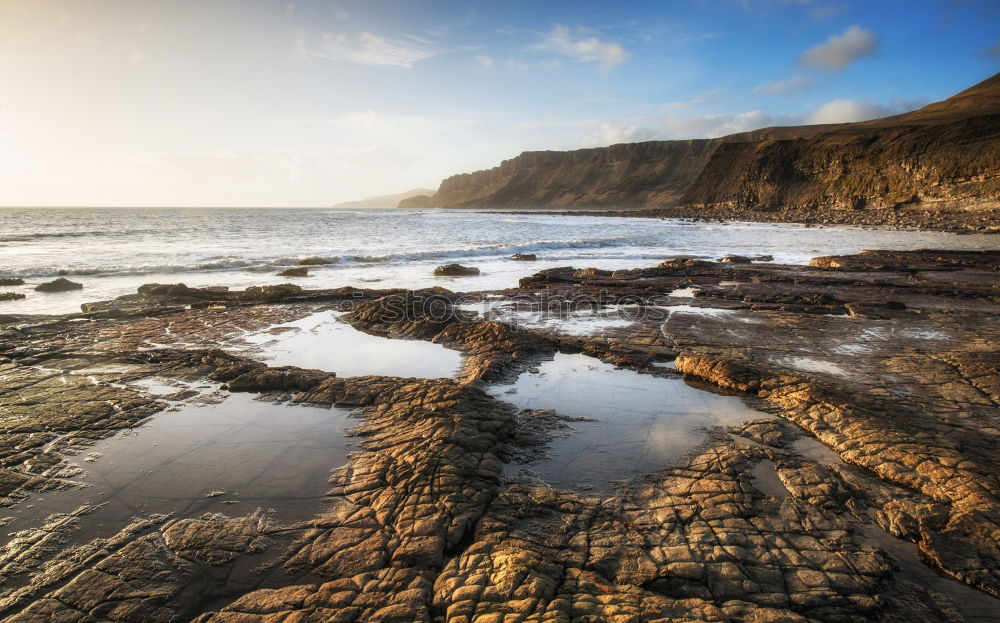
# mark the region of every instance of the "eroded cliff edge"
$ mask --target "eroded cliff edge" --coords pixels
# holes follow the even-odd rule
[[[591,207],[652,209],[663,215],[720,217],[775,220],[767,214],[790,212],[788,221],[804,218],[856,221],[858,212],[867,213],[878,221],[892,222],[891,210],[915,213],[938,212],[978,213],[978,220],[993,221],[1000,204],[1000,73],[950,98],[910,113],[861,123],[771,128],[714,139],[644,142],[564,152],[526,152],[492,169],[446,178],[432,199],[432,206],[448,208],[544,208]]]

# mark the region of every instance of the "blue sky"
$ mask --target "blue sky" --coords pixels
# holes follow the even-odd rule
[[[909,110],[946,97],[1000,71],[1000,5],[995,1],[696,0],[689,2],[457,2],[182,0],[0,0],[0,205],[242,205],[317,206],[420,186],[433,187],[446,175],[492,166],[525,150],[582,148],[638,140],[710,137],[772,125],[860,120]]]

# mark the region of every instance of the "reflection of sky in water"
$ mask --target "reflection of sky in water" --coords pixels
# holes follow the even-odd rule
[[[505,309],[493,308],[491,318],[526,328],[549,329],[562,334],[579,336],[597,334],[610,329],[627,327],[634,323],[634,318],[629,318],[612,310],[583,311],[563,314],[544,311]]]
[[[671,297],[686,298],[690,298],[695,296],[695,292],[699,291],[697,287],[685,287],[683,288],[679,288],[669,292],[667,296]]]
[[[801,356],[776,357],[777,362],[797,370],[809,372],[816,372],[839,376],[849,376],[849,372],[837,364],[832,362],[814,358]]]
[[[707,426],[730,425],[753,419],[772,417],[747,407],[739,397],[718,395],[689,386],[681,379],[655,377],[622,370],[583,355],[557,354],[554,359],[540,365],[537,372],[523,374],[514,385],[496,385],[489,388],[490,393],[523,409],[552,409],[565,416],[594,418],[597,422],[571,422],[575,432],[551,442],[551,457],[539,463],[526,466],[552,485],[565,487],[582,482],[599,488],[608,482],[658,470],[668,462],[681,457],[703,439],[702,429]],[[508,473],[515,474],[521,467],[510,464]]]
[[[185,518],[212,511],[241,516],[260,507],[277,509],[279,520],[307,519],[319,510],[319,502],[328,490],[329,471],[346,463],[348,453],[354,449],[344,431],[354,423],[344,409],[280,405],[254,400],[247,394],[230,394],[219,404],[184,404],[176,411],[161,412],[137,428],[128,430],[93,445],[71,460],[86,471],[75,479],[92,485],[86,488],[35,494],[4,514],[16,519],[3,533],[40,525],[49,513],[71,511],[81,504],[104,504],[98,511],[81,519],[80,539],[109,536],[125,525],[132,517],[174,512]],[[225,492],[208,498],[212,492]]]
[[[244,341],[260,346],[263,351],[263,360],[274,366],[295,366],[334,372],[341,376],[383,375],[388,376],[431,378],[454,376],[461,366],[460,353],[429,342],[412,340],[390,339],[364,333],[339,320],[340,312],[324,311],[293,322],[280,325],[245,337]]]

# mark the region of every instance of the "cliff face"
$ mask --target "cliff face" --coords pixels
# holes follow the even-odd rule
[[[443,181],[433,200],[434,205],[441,207],[473,208],[496,207],[638,207],[667,205],[676,201],[691,184],[703,168],[718,144],[718,140],[691,140],[687,141],[659,141],[615,145],[610,147],[562,152],[526,152],[492,169],[450,177]]]
[[[721,144],[679,203],[691,207],[732,207],[750,210],[766,210],[788,207],[802,209],[843,209],[927,207],[963,208],[996,207],[1000,194],[1000,118],[1000,114],[972,117],[941,124],[899,125],[869,129],[859,133],[832,133],[810,138],[727,143]]]
[[[647,142],[565,152],[526,152],[489,170],[446,178],[431,201],[434,206],[456,208],[511,207],[515,208],[576,207],[705,209],[706,215],[713,208],[752,212],[787,208],[818,211],[916,207],[927,209],[1000,208],[1000,73],[958,95],[907,114],[860,123],[771,128],[709,140]]]

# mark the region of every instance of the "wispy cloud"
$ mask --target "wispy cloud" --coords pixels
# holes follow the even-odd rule
[[[808,124],[843,123],[862,121],[899,114],[917,109],[927,103],[926,98],[910,100],[894,100],[886,104],[875,101],[868,101],[844,99],[836,99],[824,104],[811,113],[804,122]]]
[[[879,40],[872,31],[857,25],[852,25],[842,34],[830,36],[825,43],[815,46],[802,54],[802,62],[811,67],[828,71],[841,71],[860,59],[874,55],[879,45]]]
[[[431,36],[442,36],[454,30],[464,28],[470,26],[475,20],[475,12],[470,10],[463,19],[444,23],[424,30],[425,33]]]
[[[467,47],[447,47],[438,45],[426,39],[413,36],[405,36],[399,39],[391,39],[372,33],[366,32],[356,37],[345,34],[324,33],[320,44],[314,48],[309,48],[301,35],[298,40],[298,47],[301,54],[307,57],[315,57],[341,62],[409,68],[418,62],[444,54],[472,50]]]
[[[582,138],[583,146],[601,146],[624,142],[700,138],[713,138],[775,125],[785,125],[797,122],[798,118],[791,116],[776,116],[761,110],[707,115],[671,115],[655,118],[645,118],[620,121],[604,121],[593,131]]]
[[[474,58],[475,62],[482,67],[486,68],[490,68],[494,66],[495,62],[493,58],[489,56],[485,55],[476,55],[472,58]]]
[[[312,199],[312,205],[332,203],[338,197],[364,196],[374,190],[398,183],[398,177],[418,163],[418,159],[400,153],[395,147],[379,144],[363,148],[326,151],[237,149],[206,152],[174,152],[134,157],[127,168],[136,179],[130,183],[145,188],[154,187],[179,205],[202,205],[208,204],[258,206],[288,205],[290,197],[299,197],[299,192],[324,199],[318,202]]]
[[[522,71],[533,69],[558,70],[562,68],[563,64],[562,59],[547,59],[540,62],[530,62],[518,57],[507,57],[507,65],[510,69]]]
[[[574,38],[573,34],[569,28],[563,25],[555,24],[552,29],[542,41],[534,46],[535,49],[548,51],[567,56],[580,62],[591,63],[597,63],[604,69],[608,69],[624,62],[629,58],[630,53],[617,43],[599,40],[596,36]]]
[[[339,129],[370,137],[392,137],[426,135],[431,135],[477,125],[479,120],[467,118],[452,118],[414,115],[385,115],[372,110],[361,112],[354,112],[331,119],[294,119],[289,122],[333,126]]]
[[[817,20],[829,18],[844,12],[848,9],[844,4],[833,3],[816,6],[810,12],[812,18]]]
[[[685,109],[695,107],[702,107],[713,106],[726,103],[717,97],[727,90],[723,88],[717,88],[702,92],[686,100],[672,101],[665,104],[666,108],[677,109]]]
[[[754,92],[761,95],[777,96],[784,95],[790,95],[809,91],[814,84],[814,80],[805,76],[795,75],[786,80],[762,84],[755,88]]]
[[[535,130],[563,127],[576,127],[581,134],[578,143],[589,148],[627,142],[700,138],[713,138],[750,131],[766,127],[811,124],[857,122],[907,112],[925,104],[927,99],[897,100],[886,102],[836,99],[808,112],[798,113],[776,114],[761,110],[703,115],[675,114],[653,117],[639,117],[627,119],[593,119],[553,122],[548,124],[522,125],[518,129]]]

